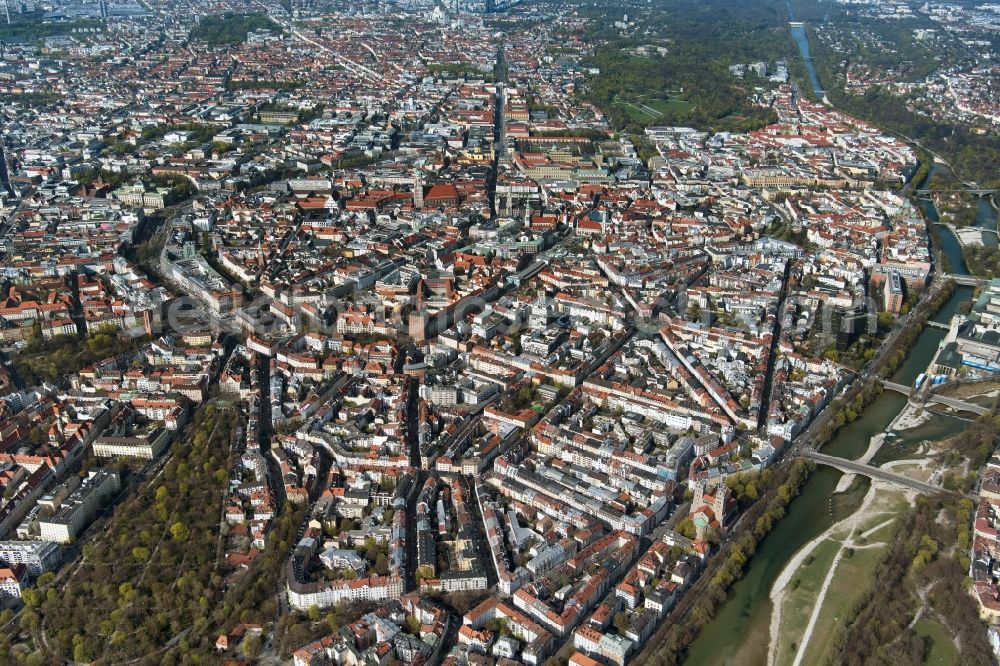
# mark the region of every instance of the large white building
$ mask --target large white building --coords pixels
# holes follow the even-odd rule
[[[313,606],[321,609],[328,608],[343,602],[350,603],[360,601],[382,601],[400,598],[404,591],[402,578],[395,576],[376,577],[347,581],[340,581],[318,584],[298,584],[290,582],[287,587],[288,600],[291,607],[300,611],[306,611]]]
[[[165,448],[170,440],[170,432],[164,428],[157,428],[142,436],[102,436],[97,438],[93,445],[94,454],[99,458],[128,457],[145,459],[149,460],[159,455]]]
[[[19,564],[24,564],[31,577],[36,577],[47,571],[54,570],[61,563],[62,555],[59,545],[50,541],[0,541],[0,561],[6,566],[12,568]]]
[[[73,493],[62,502],[59,509],[49,518],[39,521],[40,535],[41,539],[61,543],[67,543],[76,538],[91,521],[104,503],[120,490],[120,479],[117,473],[102,468],[91,472],[90,474]]]

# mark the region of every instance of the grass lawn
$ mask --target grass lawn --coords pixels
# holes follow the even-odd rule
[[[692,106],[689,102],[679,97],[671,96],[665,99],[649,100],[642,102],[647,106],[663,114],[674,113],[682,113],[688,111]]]
[[[897,526],[895,522],[880,528],[871,534],[866,539],[866,543],[886,542],[894,536],[897,530]]]
[[[800,584],[793,590],[791,583],[786,588],[785,600],[782,610],[780,632],[777,654],[777,663],[790,663],[793,659],[812,612],[818,592],[840,546],[839,542],[827,539],[814,548],[811,554],[815,560],[807,565],[803,563],[792,577],[792,581],[799,578]]]
[[[664,97],[648,98],[642,98],[631,100],[616,99],[612,105],[627,115],[634,123],[650,124],[655,122],[667,115],[686,112],[692,108],[691,104],[677,93],[668,91]]]
[[[920,481],[926,482],[929,478],[932,472],[931,470],[925,468],[918,464],[904,464],[892,467],[892,471],[902,474],[908,477],[916,479]]]
[[[895,521],[880,528],[881,524],[910,510],[905,493],[894,489],[879,488],[874,499],[866,508],[866,517],[849,535],[846,529],[836,530],[831,538],[819,544],[812,552],[814,560],[810,565],[802,564],[793,577],[801,581],[796,589],[787,588],[778,641],[777,664],[787,664],[793,661],[818,600],[819,593],[845,537],[854,537],[855,545],[851,556],[842,555],[821,605],[809,642],[804,651],[802,664],[824,663],[846,613],[871,584],[874,573],[899,527]],[[957,663],[953,645],[946,644],[940,647],[932,647],[932,663]],[[938,623],[928,620],[933,625],[929,631],[937,629],[948,640],[946,630]],[[862,542],[858,541],[860,534],[878,528]],[[928,633],[935,646],[941,642],[938,636]]]
[[[661,117],[658,113],[646,110],[637,104],[629,102],[617,101],[612,105],[624,113],[634,122],[642,124],[647,124],[652,123]]]
[[[915,624],[914,629],[918,635],[930,642],[929,651],[925,663],[929,666],[945,666],[960,663],[959,654],[948,629],[936,620],[924,617]]]
[[[879,488],[876,497],[866,512],[868,517],[852,532],[855,540],[861,535],[882,524],[890,518],[894,518],[908,510],[910,505],[904,492],[893,489]],[[884,541],[892,536],[895,530],[894,522],[875,531],[866,538],[867,543],[873,542]]]
[[[804,655],[803,663],[821,663],[828,652],[841,619],[859,595],[863,593],[885,551],[886,545],[862,547],[858,542],[851,557],[842,556],[830,584]],[[818,596],[835,557],[842,547],[841,540],[848,536],[847,530],[840,530],[817,546],[812,552],[813,561],[807,565],[803,563],[794,575],[800,582],[797,588],[787,587],[782,611],[780,632],[776,657],[779,664],[791,663],[801,642],[817,602]],[[854,529],[854,537],[877,526],[906,509],[905,495],[898,490],[878,491],[875,499],[867,509],[872,515],[861,524],[861,530]],[[892,537],[896,528],[894,522],[869,535],[865,544],[883,544]]]
[[[883,545],[878,547],[856,548],[852,557],[842,557],[829,588],[802,663],[821,663],[829,652],[836,632],[845,614],[858,597],[863,594],[871,580],[877,565],[888,546]],[[808,621],[808,615],[803,621],[803,627]]]

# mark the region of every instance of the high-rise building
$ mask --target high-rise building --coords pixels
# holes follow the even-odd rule
[[[896,315],[900,314],[904,301],[904,293],[901,279],[899,273],[895,271],[890,271],[886,280],[883,293],[885,302],[885,309],[890,312]]]
[[[416,342],[421,342],[426,339],[427,333],[426,329],[429,319],[429,317],[426,309],[420,309],[409,314],[408,320],[409,336]]]

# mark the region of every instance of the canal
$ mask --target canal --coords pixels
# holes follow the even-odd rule
[[[789,506],[786,515],[762,541],[740,580],[731,588],[728,600],[691,646],[685,662],[691,666],[717,666],[721,664],[748,666],[767,663],[771,608],[770,591],[779,574],[797,551],[834,524],[847,517],[857,509],[869,485],[868,479],[856,479],[848,491],[837,494],[836,489],[842,472],[826,467],[818,467]],[[834,439],[823,448],[824,453],[855,459],[866,451],[872,437],[884,432],[906,404],[906,397],[886,390],[857,419],[841,428]],[[876,459],[879,464],[911,455],[921,442],[950,436],[962,431],[964,423],[961,419],[937,413],[916,428],[886,434],[886,443]],[[892,377],[895,382],[910,385],[932,360],[945,334],[942,330],[925,327],[904,363]],[[956,239],[946,228],[939,227],[942,251],[949,257],[952,272],[966,274],[966,268]],[[972,299],[972,288],[958,286],[953,295],[936,313],[934,321],[948,322],[960,303]],[[932,223],[937,219],[932,210],[923,209]]]
[[[817,100],[822,100],[825,94],[817,75],[813,61],[810,54],[809,43],[804,26],[797,22],[789,0],[786,0],[790,24],[790,29],[791,35],[798,47],[799,52],[805,65],[813,92]]]

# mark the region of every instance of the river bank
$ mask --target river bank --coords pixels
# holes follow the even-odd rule
[[[838,523],[855,515],[864,516],[862,507],[872,484],[866,479],[846,478],[840,471],[818,467],[789,507],[786,515],[760,545],[756,556],[750,560],[742,579],[732,586],[728,600],[689,648],[685,663],[700,666],[766,664],[771,647],[773,602],[771,595],[777,581],[790,562],[805,548]],[[865,408],[857,420],[843,426],[823,449],[824,453],[854,459],[869,455],[874,463],[887,462],[894,456],[910,458],[923,441],[952,435],[962,430],[963,421],[935,412],[910,410],[905,396],[890,392],[884,392]],[[933,359],[946,332],[925,326],[890,379],[898,383],[911,384]],[[930,318],[935,321],[948,322],[962,301],[971,299],[972,288],[958,287]],[[940,239],[942,253],[953,258],[952,272],[965,273],[964,261],[954,236],[943,232]]]
[[[830,549],[831,535],[840,535],[881,516],[885,519],[900,515],[910,503],[900,500],[902,492],[886,484],[872,484],[868,479],[822,466],[816,470],[790,505],[787,514],[762,543],[741,580],[734,585],[727,602],[690,648],[685,663],[699,665],[730,664],[737,666],[768,663],[768,655],[777,651],[779,640],[786,648],[801,641],[780,636],[781,618],[780,600],[806,559],[812,557],[819,560],[818,548]],[[928,467],[929,442],[960,432],[965,423],[954,418],[908,405],[904,396],[884,392],[865,412],[859,420],[845,426],[824,450],[848,458],[886,458],[887,448],[903,457],[896,471],[912,469],[915,476],[925,480],[933,473]],[[839,564],[861,573],[878,563],[873,551],[847,563],[842,558]],[[813,613],[814,606],[800,598],[790,612],[798,618],[793,628],[802,631],[801,613]],[[847,608],[854,599],[835,586],[837,608]],[[831,635],[830,624],[817,618],[813,628],[824,637]],[[791,655],[786,655],[779,663],[790,663]],[[826,577],[810,570],[809,576]],[[804,585],[800,597],[807,591]]]
[[[857,510],[831,526],[795,553],[776,579],[770,594],[772,609],[769,626],[768,664],[787,663],[799,664],[808,655],[824,655],[832,635],[832,629],[837,619],[862,591],[856,588],[853,594],[834,582],[840,569],[848,565],[847,559],[853,558],[857,549],[874,549],[865,554],[864,560],[874,561],[887,545],[885,541],[873,539],[874,535],[883,532],[913,499],[913,493],[900,491],[876,482],[870,486]],[[804,578],[812,578],[812,585],[803,583]]]
[[[880,549],[855,542],[859,539],[872,543],[877,536],[884,545],[894,529],[894,517],[908,510],[907,494],[824,466],[815,470],[781,519],[760,544],[744,570],[743,577],[730,588],[727,600],[688,648],[684,663],[699,666],[810,663],[810,647],[791,644],[810,641],[819,634],[834,635],[822,618],[833,608],[822,603],[837,587],[838,571],[848,572],[848,585],[860,590],[863,572],[874,568]],[[926,467],[924,459],[912,460],[914,455],[925,454],[925,442],[959,433],[965,424],[950,416],[909,406],[905,396],[885,391],[864,408],[855,421],[839,427],[822,452],[850,459],[862,458],[878,464],[898,458],[908,459],[898,467]],[[827,570],[820,578],[820,587],[802,592],[814,595],[793,609],[800,629],[799,637],[784,641],[790,652],[778,658],[782,624],[781,601],[795,578],[794,573],[811,557],[819,561],[822,553]],[[910,386],[935,356],[946,333],[926,326],[906,346],[901,361],[890,379]],[[948,273],[967,274],[966,260],[957,236],[945,227],[936,227],[940,219],[931,201],[920,200],[917,204],[923,212],[932,236],[938,270],[945,261]],[[972,288],[959,287],[931,313],[930,320],[948,323],[962,302],[971,299]],[[792,35],[798,46],[818,98],[823,94],[811,60],[805,30],[792,25]],[[839,607],[847,608],[852,601],[850,594],[838,591]],[[847,547],[864,555],[844,558]],[[932,165],[919,188],[932,176],[938,165]],[[789,21],[796,21],[789,5]],[[859,536],[852,536],[857,529],[864,530]]]

